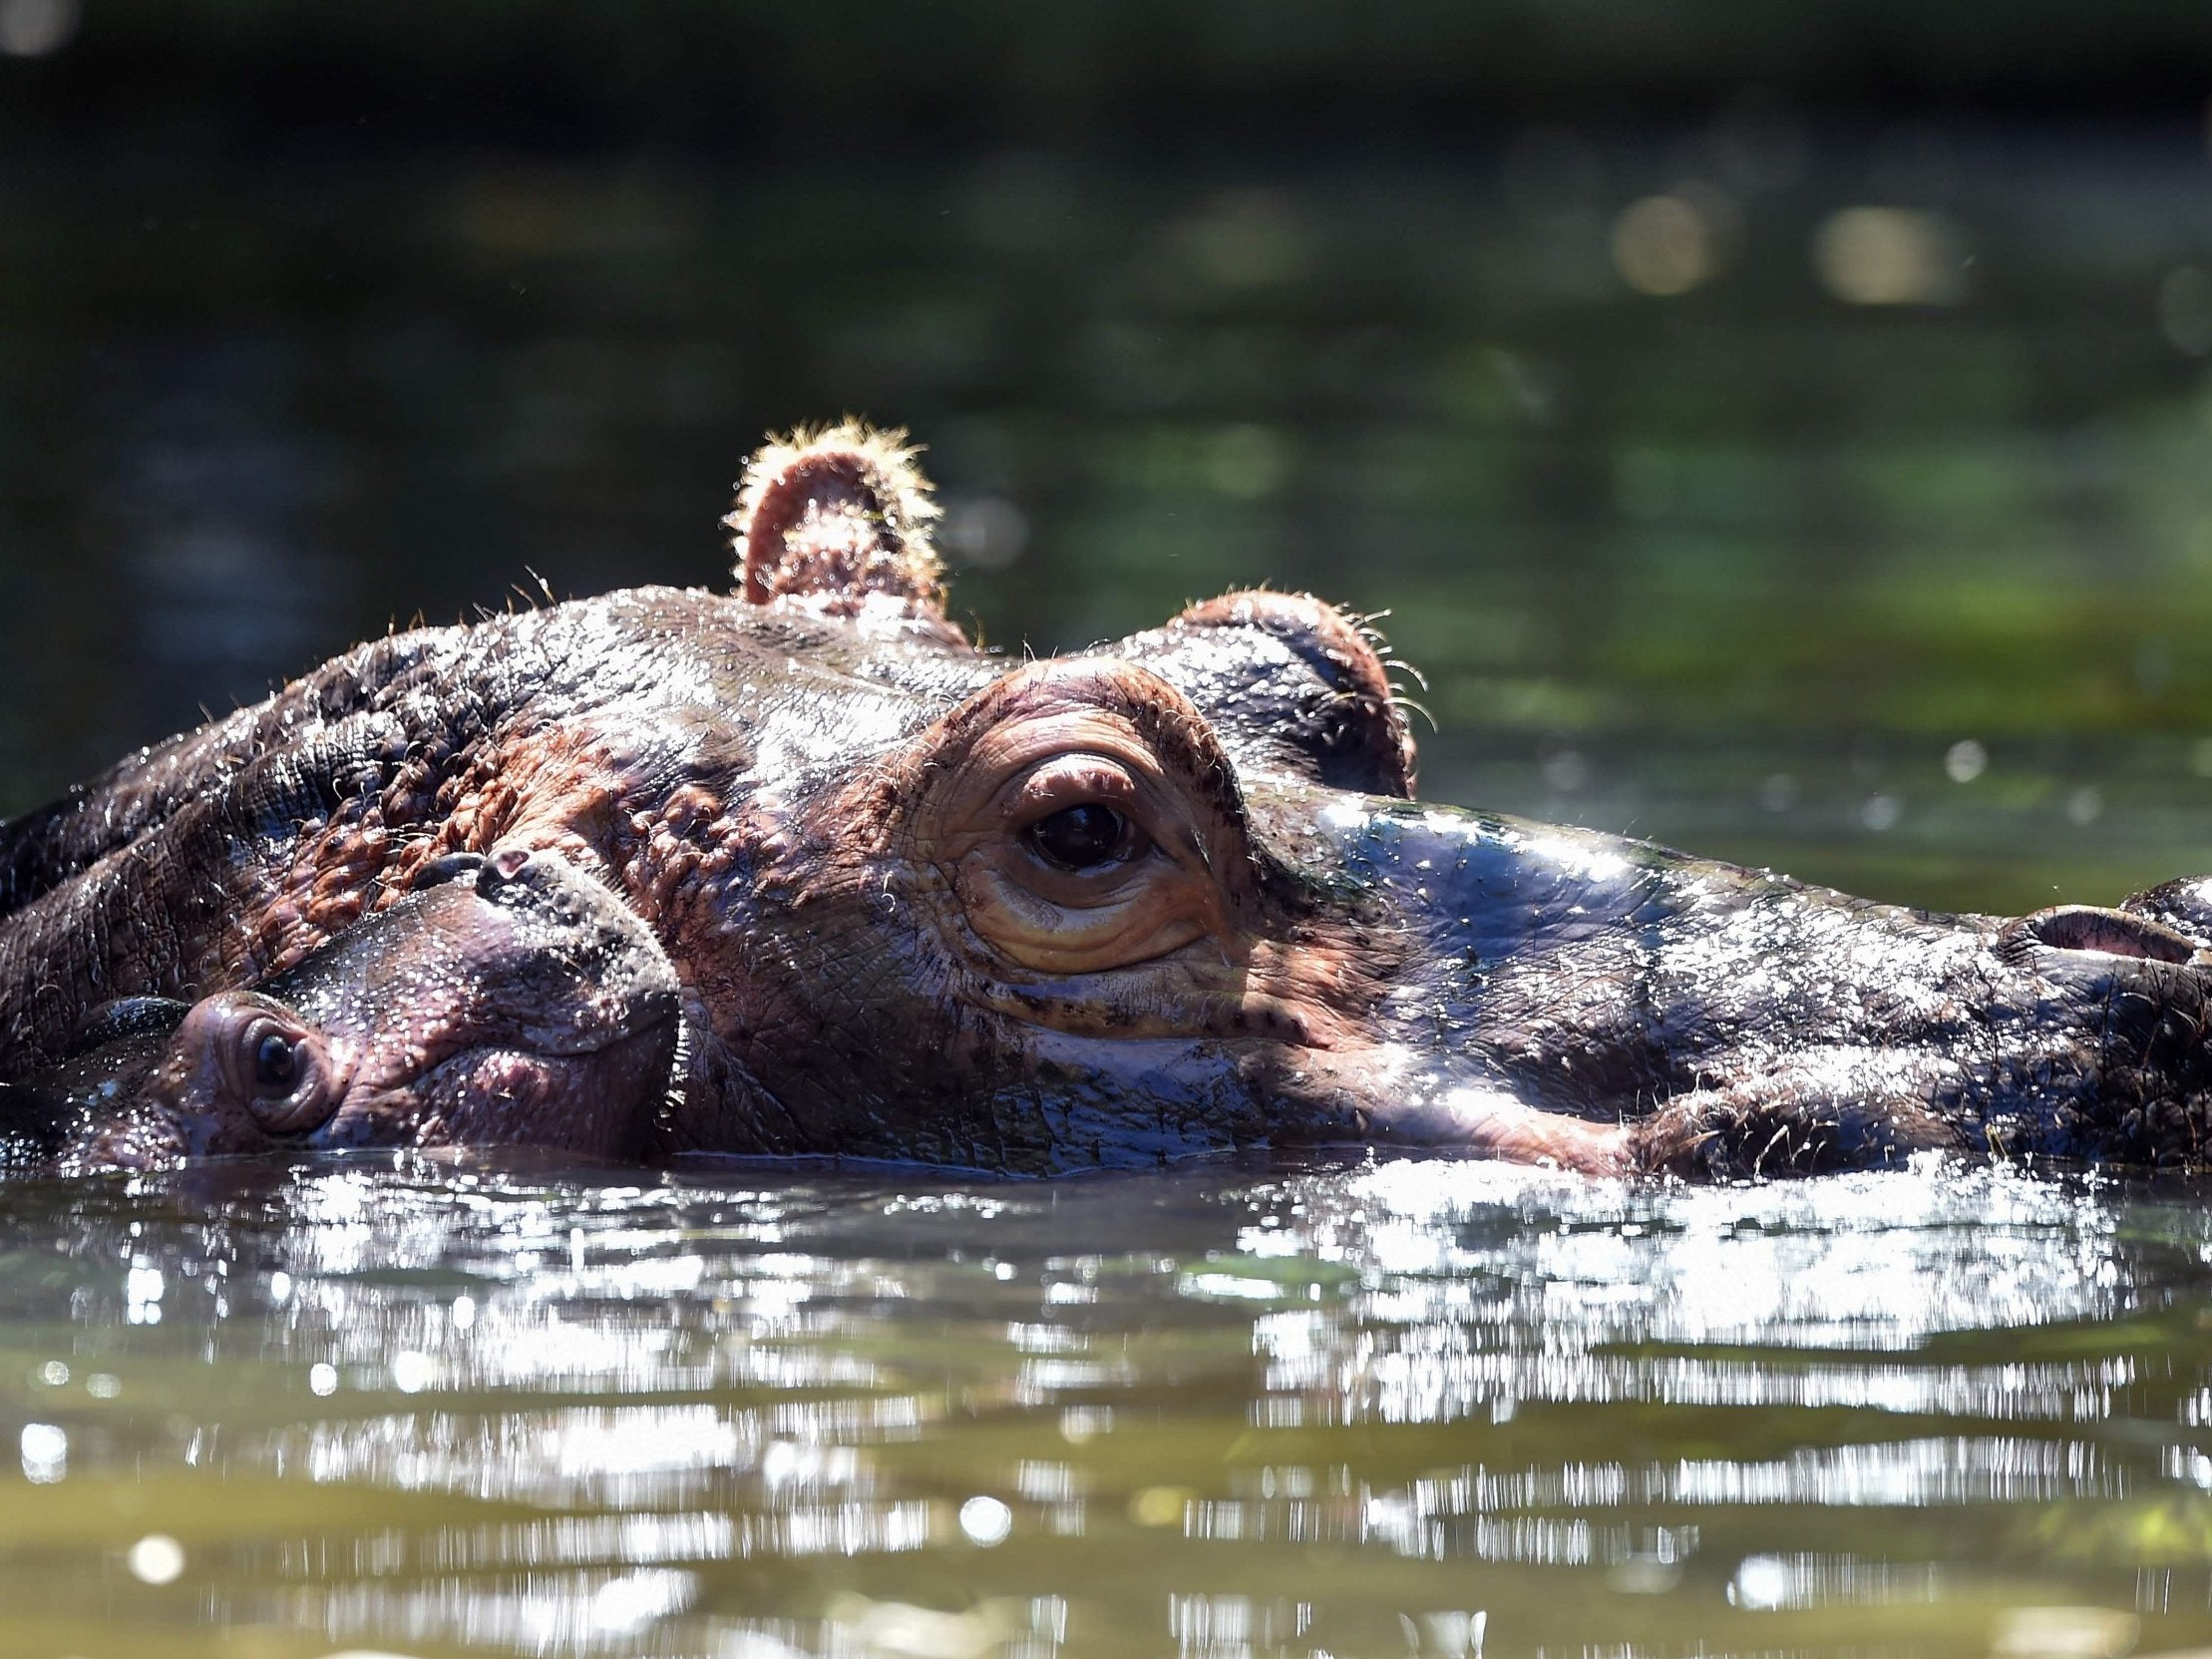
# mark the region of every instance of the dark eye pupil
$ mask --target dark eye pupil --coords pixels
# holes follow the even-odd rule
[[[1033,846],[1050,862],[1072,870],[1091,868],[1115,859],[1123,847],[1125,828],[1123,817],[1112,808],[1094,802],[1066,808],[1037,822],[1029,832]]]
[[[255,1051],[255,1073],[257,1083],[264,1088],[287,1089],[296,1078],[297,1066],[295,1047],[291,1040],[278,1034],[271,1033],[260,1039]]]

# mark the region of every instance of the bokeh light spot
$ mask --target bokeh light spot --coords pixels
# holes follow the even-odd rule
[[[961,1506],[958,1515],[960,1528],[971,1541],[985,1547],[994,1546],[1004,1541],[1011,1531],[1013,1517],[1010,1507],[1000,1499],[984,1494],[969,1497]]]
[[[1989,760],[1987,749],[1981,742],[1973,739],[1963,739],[1952,744],[1945,753],[1944,766],[1947,776],[1954,782],[1963,784],[1971,782],[1983,775],[1987,768]]]
[[[1685,293],[1716,273],[1719,254],[1712,228],[1696,207],[1679,195],[1646,196],[1626,207],[1615,221],[1612,240],[1613,259],[1623,279],[1635,290],[1659,297]]]
[[[1964,240],[1950,220],[1929,211],[1886,207],[1853,207],[1836,210],[1821,224],[1815,236],[1812,261],[1827,290],[1846,303],[1866,305],[1949,304],[1965,297]]]
[[[174,1582],[183,1574],[185,1564],[184,1550],[177,1539],[167,1534],[155,1533],[143,1537],[130,1547],[127,1557],[127,1566],[133,1576],[150,1585],[164,1585]]]
[[[48,1484],[61,1480],[67,1472],[68,1438],[66,1431],[55,1425],[30,1422],[21,1431],[19,1443],[21,1460],[25,1478],[35,1483]]]

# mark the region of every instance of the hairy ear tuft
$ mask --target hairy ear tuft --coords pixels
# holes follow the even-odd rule
[[[941,565],[930,541],[929,528],[940,512],[902,429],[874,430],[851,417],[834,426],[773,438],[748,462],[732,512],[722,521],[731,534],[736,576],[745,598],[759,605],[790,596],[832,615],[855,616],[870,595],[888,595],[942,617]]]

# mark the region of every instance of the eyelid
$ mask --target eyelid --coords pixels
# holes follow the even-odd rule
[[[1095,802],[1127,811],[1134,809],[1143,795],[1143,784],[1118,762],[1096,755],[1062,755],[1045,762],[1019,778],[1006,799],[1005,818],[1019,829],[1069,807]]]

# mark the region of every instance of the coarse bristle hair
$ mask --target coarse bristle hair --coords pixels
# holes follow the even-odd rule
[[[835,505],[863,517],[873,531],[874,548],[864,568],[841,573],[850,583],[869,591],[904,593],[922,601],[937,597],[942,569],[928,530],[941,512],[916,460],[920,447],[908,443],[905,429],[876,429],[850,416],[833,425],[774,436],[751,458],[738,485],[735,506],[722,522],[730,534],[737,572],[751,598],[764,599],[792,588],[776,579],[792,562],[789,540],[800,532],[810,513]],[[809,573],[802,568],[791,573],[804,589]]]

